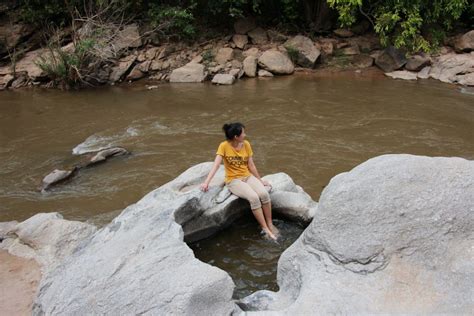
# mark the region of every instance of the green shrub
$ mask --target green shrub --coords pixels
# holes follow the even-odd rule
[[[287,44],[285,47],[287,51],[288,55],[293,62],[295,63],[297,61],[299,53],[298,49],[291,45]]]
[[[203,60],[204,62],[209,63],[213,61],[214,59],[214,55],[212,51],[212,50],[209,49],[205,51],[202,54]]]
[[[84,40],[77,42],[73,51],[67,51],[63,49],[56,43],[50,43],[48,46],[48,53],[39,57],[37,61],[35,62],[38,67],[43,70],[52,81],[63,88],[70,88],[87,81],[82,77],[89,72],[87,69],[90,63],[94,59],[91,53],[95,43],[92,39],[84,39]]]
[[[339,20],[342,26],[350,26],[360,17],[369,19],[373,25],[376,32],[379,36],[382,44],[386,46],[392,44],[398,48],[404,48],[411,52],[424,51],[430,51],[437,47],[441,41],[446,31],[450,31],[465,11],[469,10],[468,0],[439,0],[435,1],[425,0],[389,0],[385,1],[369,0],[327,0],[331,7],[337,9],[339,16]]]
[[[172,35],[176,35],[180,38],[182,37],[187,38],[195,36],[194,17],[192,13],[193,6],[182,8],[178,6],[151,4],[148,13],[148,17],[153,27],[159,28],[161,32],[168,36]]]

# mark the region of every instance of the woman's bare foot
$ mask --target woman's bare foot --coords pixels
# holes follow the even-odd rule
[[[275,241],[277,240],[277,238],[272,232],[272,231],[265,229],[262,230],[265,232],[266,236],[267,236],[271,239]]]
[[[269,227],[273,234],[278,238],[279,236],[279,231],[276,226],[275,227],[272,223],[270,226],[269,224]]]

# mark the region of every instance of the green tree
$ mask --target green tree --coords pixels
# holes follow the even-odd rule
[[[372,23],[375,30],[380,37],[382,44],[387,45],[392,44],[399,48],[405,48],[411,51],[429,51],[438,46],[446,32],[452,29],[463,13],[469,9],[469,5],[468,0],[390,0],[386,1],[368,0],[327,0],[330,6],[338,11],[339,15],[339,21],[342,26],[350,26],[360,17],[366,18]]]

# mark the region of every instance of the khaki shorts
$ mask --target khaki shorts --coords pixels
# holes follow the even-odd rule
[[[262,204],[266,204],[270,202],[270,197],[262,182],[252,175],[245,178],[234,179],[226,185],[230,192],[239,197],[247,200],[250,204],[251,209],[254,210],[261,208]]]

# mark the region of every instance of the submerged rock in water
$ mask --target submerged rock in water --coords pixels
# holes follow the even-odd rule
[[[160,314],[227,315],[238,309],[232,300],[234,283],[226,272],[195,259],[193,252],[182,240],[192,241],[206,237],[229,225],[234,219],[250,211],[248,202],[223,192],[224,172],[222,167],[215,176],[208,192],[204,193],[198,188],[212,167],[212,163],[203,163],[189,169],[172,181],[151,192],[135,204],[129,206],[108,225],[95,233],[81,248],[65,259],[61,265],[43,279],[34,307],[33,314],[138,314],[143,313]],[[273,186],[271,197],[275,198],[274,205],[275,211],[308,221],[316,211],[317,204],[286,175],[282,173],[265,177]]]
[[[259,310],[288,315],[325,314],[370,314],[393,313],[416,314],[430,313],[469,314],[474,308],[472,297],[472,285],[474,281],[473,245],[474,209],[474,162],[459,158],[435,158],[407,155],[385,155],[371,159],[346,173],[340,174],[333,178],[323,192],[313,221],[296,242],[282,254],[279,262],[278,275],[279,292],[259,291],[242,300],[239,305],[246,310]]]
[[[126,155],[131,153],[124,148],[120,147],[113,147],[101,150],[95,153],[92,153],[91,157],[67,170],[62,170],[56,169],[45,177],[42,182],[41,192],[44,192],[51,188],[51,187],[64,181],[74,176],[77,171],[83,168],[91,166],[101,162],[105,161],[111,157]]]
[[[77,171],[77,167],[73,167],[72,169],[68,170],[62,170],[56,169],[49,174],[43,178],[42,183],[41,191],[47,191],[50,187],[62,182],[72,177],[75,172]]]
[[[89,166],[107,160],[108,158],[118,156],[125,155],[129,154],[129,151],[122,147],[111,147],[113,148],[108,148],[100,151],[90,158],[88,162],[85,163],[85,166]]]

